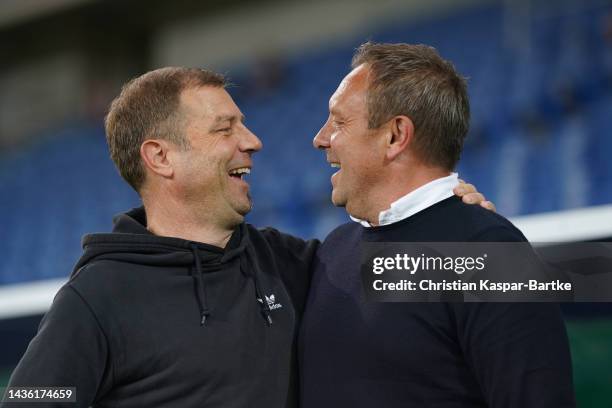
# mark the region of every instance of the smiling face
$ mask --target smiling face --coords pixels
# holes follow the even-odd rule
[[[356,217],[365,219],[375,201],[375,189],[384,177],[383,171],[385,156],[385,141],[380,129],[368,129],[368,113],[366,100],[368,83],[369,68],[365,65],[360,65],[346,76],[330,99],[329,104],[330,113],[326,122],[312,141],[315,148],[326,150],[328,163],[339,169],[332,177],[332,201],[335,206],[346,207],[347,212]]]
[[[208,216],[228,224],[236,224],[242,222],[244,216],[251,210],[252,204],[249,192],[249,185],[243,178],[245,174],[249,174],[252,166],[252,154],[260,150],[262,146],[261,142],[244,124],[244,117],[228,93],[221,87],[206,86],[197,88],[188,88],[181,93],[180,110],[183,119],[185,136],[191,147],[184,149],[174,149],[168,157],[173,164],[175,178],[174,193],[186,202],[206,212]]]

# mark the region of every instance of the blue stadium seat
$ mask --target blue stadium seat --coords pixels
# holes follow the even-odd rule
[[[430,21],[415,23],[399,20],[380,29],[372,38],[377,41],[427,43],[437,47],[469,80],[473,122],[459,169],[462,177],[477,185],[505,216],[556,210],[577,206],[612,203],[612,162],[609,158],[612,146],[608,123],[612,117],[612,56],[599,31],[602,10],[611,11],[609,6],[577,12],[533,13],[529,50],[519,52],[505,41],[503,13],[499,5],[481,7]],[[138,197],[120,178],[109,159],[101,125],[78,123],[44,133],[39,144],[17,151],[5,152],[0,159],[0,230],[5,238],[1,247],[0,284],[67,276],[80,253],[80,237],[90,231],[109,231],[113,214],[140,204]],[[255,157],[254,171],[250,177],[255,205],[247,220],[261,226],[270,224],[302,236],[321,236],[348,217],[329,203],[331,170],[322,153],[312,149],[311,140],[327,118],[327,101],[349,69],[352,51],[363,39],[354,38],[344,43],[290,57],[285,61],[285,78],[275,87],[258,96],[240,87],[231,90],[246,116],[248,126],[263,139],[265,149]],[[242,69],[233,82],[248,84],[248,69]],[[584,201],[573,200],[571,195],[584,191]],[[538,7],[555,7],[538,3]]]

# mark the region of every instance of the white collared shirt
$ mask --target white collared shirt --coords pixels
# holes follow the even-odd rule
[[[422,186],[391,203],[390,208],[379,213],[379,226],[391,224],[407,218],[429,207],[454,195],[453,189],[459,184],[457,173],[452,173],[448,176],[436,179]],[[352,220],[359,223],[365,227],[373,226],[367,221],[350,216]]]

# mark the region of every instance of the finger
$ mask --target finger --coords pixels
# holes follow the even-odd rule
[[[466,204],[476,204],[481,203],[486,200],[485,199],[485,198],[481,193],[473,192],[463,196],[462,199]]]
[[[488,210],[495,212],[496,212],[496,206],[490,201],[485,201],[487,200],[480,202],[480,205]]]
[[[470,192],[464,188],[466,184],[464,182],[460,184],[456,186],[455,186],[453,190],[454,194],[460,197],[464,196],[466,194]]]
[[[462,183],[457,186],[453,189],[453,191],[457,196],[462,197],[467,194],[469,194],[477,192],[477,191],[474,185],[466,183]]]
[[[466,183],[462,185],[463,190],[464,188],[465,194],[475,193],[479,192],[478,191],[474,185],[469,183]]]

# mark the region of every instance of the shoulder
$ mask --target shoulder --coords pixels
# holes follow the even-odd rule
[[[361,225],[355,222],[351,221],[340,225],[337,227],[328,234],[323,243],[323,245],[333,243],[340,241],[350,240],[352,238],[359,237],[362,229]]]
[[[93,260],[73,272],[67,284],[73,289],[77,291],[85,290],[89,287],[94,287],[103,282],[108,280],[109,275],[111,275],[117,269],[112,267],[113,261],[103,260]]]
[[[471,205],[463,203],[459,198],[451,198],[446,206],[440,208],[439,215],[444,214],[438,217],[438,223],[443,223],[460,232],[465,241],[477,241],[488,242],[486,241],[508,242],[517,241],[522,242],[527,240],[520,230],[513,225],[508,219],[497,213],[486,209],[478,205]]]
[[[72,278],[62,286],[54,296],[52,304],[43,319],[39,328],[39,334],[43,329],[55,333],[64,329],[77,326],[80,331],[104,333],[104,329],[99,317],[100,310],[95,306],[101,302],[97,299],[96,292],[84,288],[74,284]]]
[[[323,259],[331,259],[337,256],[341,253],[345,255],[344,251],[348,248],[352,249],[357,247],[356,243],[360,242],[363,228],[360,224],[351,221],[337,227],[328,234],[321,245],[319,251],[319,257]]]
[[[465,214],[468,215],[467,219],[471,224],[475,226],[473,233],[469,238],[470,241],[474,241],[521,242],[527,241],[527,239],[519,229],[511,223],[508,219],[497,213],[486,209],[478,205],[471,205],[460,203],[464,208]]]
[[[316,239],[307,240],[278,230],[278,229],[271,227],[257,228],[250,224],[247,224],[251,241],[256,244],[259,241],[264,241],[274,248],[297,249],[311,247],[316,248],[321,243]]]
[[[274,228],[269,227],[258,229],[248,224],[246,225],[249,230],[249,236],[252,244],[256,251],[261,250],[265,253],[266,252],[275,259],[293,267],[305,265],[309,267],[312,260],[321,243],[317,239],[306,240],[296,236],[282,232]]]
[[[76,289],[99,285],[105,282],[111,282],[118,276],[124,275],[123,270],[125,267],[125,263],[118,260],[102,259],[95,259],[90,261],[78,269],[74,271],[69,280],[68,284]]]
[[[136,265],[130,264],[116,260],[92,260],[74,272],[67,284],[95,311],[102,313],[106,310],[115,307],[119,299],[132,298],[139,296],[142,290],[142,283],[148,270],[140,265]]]

